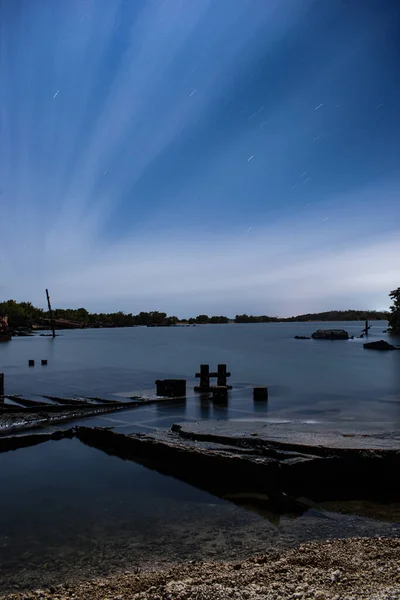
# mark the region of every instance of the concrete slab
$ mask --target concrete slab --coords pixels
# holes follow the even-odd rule
[[[216,421],[208,420],[195,422],[183,422],[178,424],[180,429],[179,433],[181,437],[191,437],[198,440],[207,440],[222,443],[236,444],[240,441],[249,441],[253,446],[262,442],[296,447],[303,450],[307,448],[314,448],[368,450],[400,450],[400,432],[384,429],[380,432],[366,433],[355,428],[344,431],[340,431],[336,429],[330,430],[320,424],[311,424],[287,422],[277,423],[268,423],[257,421]]]

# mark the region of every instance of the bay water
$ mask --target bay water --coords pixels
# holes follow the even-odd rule
[[[255,420],[321,423],[321,427],[366,431],[399,431],[400,419],[400,352],[376,352],[364,350],[360,336],[363,323],[300,323],[196,326],[190,327],[79,330],[63,331],[59,338],[21,337],[0,345],[0,371],[5,373],[6,393],[93,396],[124,399],[136,394],[153,396],[156,378],[176,377],[188,379],[188,395],[185,402],[172,402],[81,420],[80,424],[110,426],[121,432],[146,431],[170,427],[173,423],[203,419],[229,419],[251,423]],[[297,518],[273,515],[240,506],[132,462],[114,458],[74,440],[63,440],[0,454],[0,590],[48,585],[63,580],[109,573],[116,570],[138,568],[147,562],[162,563],[185,559],[206,560],[241,557],[270,548],[290,546],[304,540],[355,535],[400,535],[398,518],[381,520],[358,512],[343,514],[330,510],[312,510]],[[226,407],[202,402],[192,390],[196,372],[202,362],[215,369],[218,363],[227,363],[233,388]],[[295,335],[310,335],[317,328],[345,328],[354,340],[331,342],[293,339]],[[269,403],[258,405],[252,401],[252,386],[267,385],[270,391]],[[368,340],[387,339],[385,322],[374,322]],[[34,359],[36,367],[28,367],[28,359]],[[48,359],[48,366],[40,366],[41,359]]]

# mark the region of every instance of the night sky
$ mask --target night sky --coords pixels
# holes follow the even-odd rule
[[[322,310],[356,308],[384,309],[389,305],[388,292],[400,284],[400,1],[383,0],[0,0],[0,198],[2,231],[0,238],[0,299],[29,300],[44,307],[44,288],[50,288],[54,306],[86,307],[91,310],[163,310],[176,315],[253,313],[285,316]]]

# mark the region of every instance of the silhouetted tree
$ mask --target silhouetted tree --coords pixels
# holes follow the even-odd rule
[[[229,323],[229,318],[225,316],[213,316],[209,319],[209,323],[218,324],[224,324]]]
[[[0,315],[7,315],[10,328],[29,327],[41,317],[43,317],[43,310],[35,307],[29,302],[18,303],[14,300],[11,299],[0,303]]]
[[[244,314],[240,315],[236,315],[235,320],[236,323],[263,323],[276,322],[280,320],[285,320],[283,319],[279,319],[275,317],[270,317],[265,315],[259,316],[255,316]]]
[[[390,314],[388,319],[389,323],[389,331],[392,333],[400,334],[400,287],[389,293],[389,297],[393,300],[393,304],[390,308]]]
[[[198,315],[195,320],[197,324],[204,324],[209,323],[209,319],[208,315]]]

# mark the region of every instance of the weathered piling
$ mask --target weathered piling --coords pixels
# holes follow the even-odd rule
[[[209,365],[205,364],[201,364],[200,367],[200,372],[196,373],[195,377],[200,379],[199,386],[195,386],[194,390],[199,391],[208,391],[210,387],[210,376]]]
[[[54,338],[56,337],[54,323],[52,309],[48,289],[46,289],[46,294],[49,312],[51,326],[52,332],[52,337]]]
[[[29,359],[28,363],[29,367],[34,367],[35,365],[35,360],[33,359]]]
[[[228,400],[228,388],[225,386],[216,386],[212,388],[212,398],[215,403],[225,404]]]
[[[195,391],[207,393],[212,391],[215,386],[210,385],[210,378],[217,378],[217,387],[224,387],[231,390],[233,386],[227,385],[227,377],[231,377],[231,373],[227,372],[227,368],[226,364],[219,364],[217,372],[210,372],[209,365],[204,365],[200,365],[200,372],[196,373],[196,378],[200,378],[200,384],[194,387]]]
[[[48,364],[48,360],[46,359],[42,359],[41,361],[41,365],[44,366]]]
[[[217,376],[217,386],[224,386],[228,387],[227,384],[227,377],[231,377],[231,373],[227,371],[227,365],[225,364],[220,364],[218,365]]]
[[[3,402],[4,400],[4,373],[0,373],[0,402]]]
[[[268,399],[268,388],[266,387],[254,387],[253,390],[253,399],[256,401],[267,401]]]
[[[182,379],[166,379],[164,380],[156,380],[156,390],[157,396],[161,396],[173,398],[186,396],[186,380]]]

